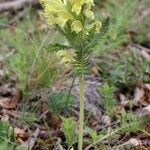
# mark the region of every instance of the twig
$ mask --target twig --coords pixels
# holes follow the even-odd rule
[[[39,118],[40,121],[49,111],[48,110],[46,111],[42,114],[41,115]]]
[[[69,99],[71,95],[72,88],[74,87],[74,84],[76,77],[73,77],[72,83],[69,90],[68,95],[68,102],[69,100]]]

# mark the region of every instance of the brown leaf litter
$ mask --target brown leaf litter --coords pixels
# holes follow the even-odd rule
[[[122,94],[124,93],[120,93],[119,96],[120,104],[124,107],[129,107],[130,104],[134,106],[138,106],[136,107],[143,106],[141,107],[146,106],[148,106],[150,103],[150,83],[149,85],[148,83],[143,85],[137,86],[133,89],[133,94],[132,98],[133,97],[132,99],[128,97],[128,93]]]
[[[11,109],[16,108],[17,105],[19,100],[21,100],[22,96],[21,91],[19,89],[15,88],[13,88],[10,94],[12,94],[8,97],[0,97],[0,107],[7,109]]]

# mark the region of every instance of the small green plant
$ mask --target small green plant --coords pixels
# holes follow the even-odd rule
[[[65,136],[66,140],[66,141],[69,146],[70,147],[76,143],[77,143],[77,130],[74,119],[72,118],[67,118],[61,117],[62,121],[62,130]]]
[[[19,119],[19,121],[26,123],[30,125],[36,122],[37,120],[38,122],[38,119],[35,114],[35,112],[25,112]]]
[[[13,130],[7,121],[0,121],[0,150],[27,150],[27,148],[25,147],[20,146],[15,143],[14,135]]]
[[[96,141],[94,140],[98,139],[98,132],[94,130],[89,127],[86,127],[85,129],[86,133],[88,133],[89,134],[91,139],[93,140],[91,141]]]
[[[114,91],[114,87],[111,87],[109,84],[105,83],[101,86],[100,90],[100,94],[101,93],[104,99],[103,102],[104,107],[106,110],[106,114],[110,116],[113,114],[114,110],[115,101],[114,97],[114,93],[113,93]]]
[[[28,150],[28,148],[21,146],[16,145],[16,144],[4,141],[0,143],[0,150]]]
[[[99,139],[99,135],[98,132],[88,127],[85,128],[86,132],[90,135],[90,137],[92,140],[92,142],[97,141],[95,140]],[[94,146],[94,150],[98,150],[96,149],[100,150],[100,147],[98,146]],[[87,140],[90,141],[91,141],[91,140]]]
[[[145,122],[146,123],[149,124],[150,120],[150,117],[148,116],[142,117],[140,118],[132,114],[130,114],[124,111],[122,111],[122,113],[118,119],[118,123],[115,128],[114,128],[110,131],[111,130],[104,129],[98,133],[96,135],[95,131],[91,130],[89,130],[90,135],[91,135],[94,133],[94,139],[93,144],[91,144],[85,148],[85,150],[89,150],[91,148],[96,146],[97,144],[99,148],[99,145],[98,144],[104,140],[108,139],[106,140],[112,139],[116,136],[121,134],[130,133],[136,133],[138,131],[142,131],[144,127]],[[93,141],[93,137],[91,136],[91,137]],[[111,148],[113,148],[112,146]]]
[[[38,110],[40,102],[37,100],[39,100],[38,97],[36,102],[35,100],[32,104],[29,102],[30,100],[26,97],[24,97],[23,101],[18,107],[18,111],[22,112],[21,113],[21,114],[18,118],[16,122],[17,125],[19,123],[23,124],[27,124],[31,126],[32,125],[39,121],[38,115],[36,114],[38,114]],[[30,105],[28,104],[30,103]]]
[[[10,127],[9,123],[7,121],[0,121],[0,128],[1,130],[0,130],[0,137],[2,137],[0,138],[2,140],[3,138],[9,138],[10,137],[9,127]],[[1,138],[2,138],[2,139]]]
[[[118,119],[120,123],[118,124],[120,124],[119,127],[121,127],[120,134],[122,133],[133,132],[137,132],[137,131],[142,129],[142,126],[141,126],[143,122],[143,118],[139,118],[129,113],[128,113],[124,110],[122,111],[120,116],[118,116]],[[129,124],[131,124],[130,126],[126,126]]]
[[[138,83],[145,83],[149,82],[149,72],[150,68],[149,65],[149,61],[141,57],[138,53],[131,50],[128,50],[128,54],[126,55],[124,54],[120,54],[119,59],[118,57],[115,61],[110,59],[110,60],[99,63],[99,67],[101,68],[101,74],[103,82],[111,83],[116,87],[118,87],[118,85],[125,85],[125,87],[128,87],[133,84]],[[105,59],[104,57],[103,59]]]
[[[48,108],[51,112],[55,113],[59,113],[64,110],[67,111],[70,107],[71,106],[73,101],[73,97],[71,95],[70,96],[68,92],[64,91],[63,91],[59,93],[55,93],[50,96],[47,102],[48,106]]]
[[[98,20],[95,19],[94,14],[92,10],[92,8],[94,5],[94,0],[76,0],[78,1],[72,0],[40,0],[41,3],[44,9],[44,15],[49,25],[53,25],[57,31],[58,31],[64,36],[65,36],[68,43],[67,45],[55,44],[51,45],[49,49],[53,49],[52,50],[53,53],[55,49],[58,54],[59,54],[59,50],[65,54],[64,57],[65,62],[69,57],[69,61],[73,66],[76,74],[79,78],[80,101],[79,127],[79,130],[78,135],[79,133],[78,142],[78,150],[82,150],[83,141],[83,137],[84,115],[84,75],[86,68],[88,65],[88,61],[91,53],[93,52],[100,41],[107,32],[109,28],[109,18],[108,18],[102,23]],[[67,50],[71,51],[71,56],[70,53],[66,53],[66,49]],[[59,45],[59,49],[55,47]]]

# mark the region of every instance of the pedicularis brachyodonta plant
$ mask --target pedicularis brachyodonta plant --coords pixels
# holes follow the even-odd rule
[[[95,50],[95,48],[107,33],[109,26],[109,18],[105,19],[103,22],[99,22],[101,21],[95,19],[93,10],[92,9],[94,5],[94,0],[40,0],[41,3],[44,9],[44,15],[47,21],[47,22],[50,26],[54,26],[61,34],[65,36],[68,42],[68,45],[54,44],[50,45],[49,48],[52,51],[56,51],[58,55],[62,57],[63,62],[72,64],[76,74],[79,78],[80,101],[80,112],[79,119],[78,146],[78,150],[82,150],[83,136],[84,114],[84,74],[85,70],[88,65],[88,61],[91,53]]]

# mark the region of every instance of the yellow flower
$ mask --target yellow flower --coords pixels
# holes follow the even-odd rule
[[[74,0],[72,8],[72,12],[75,12],[78,16],[80,14],[83,4],[84,6],[85,1],[83,0]]]
[[[59,14],[57,19],[56,17],[55,19],[57,20],[57,24],[62,27],[64,27],[66,24],[68,20],[73,20],[74,19],[72,15],[67,11],[62,11],[64,10],[60,11],[62,10],[56,12]]]
[[[86,5],[85,6],[83,12],[85,16],[92,19],[93,21],[94,17],[94,14],[91,10],[91,8],[92,6],[88,4]]]
[[[68,20],[72,20],[73,18],[72,14],[69,12],[68,12],[67,8],[66,3],[65,1],[57,0],[40,0],[42,5],[44,6],[44,10],[45,12],[44,14],[46,18],[49,25],[54,25],[56,24],[60,26],[60,27],[64,27],[66,24]]]
[[[96,31],[95,32],[95,33],[99,33],[102,26],[102,23],[100,21],[96,21],[86,27],[87,31],[87,33],[91,31],[92,30]]]
[[[64,4],[61,0],[39,0],[42,5],[48,9],[50,10],[48,11],[52,11],[58,9],[62,9],[64,7],[65,9]]]
[[[95,32],[98,33],[99,33],[102,26],[102,23],[100,21],[96,21],[95,24]]]
[[[76,0],[67,0],[69,5],[73,6],[73,5],[75,1]]]
[[[72,12],[74,12],[78,15],[79,15],[82,9],[82,6],[86,4],[91,5],[91,6],[94,5],[94,0],[69,0],[69,2],[72,6]]]
[[[75,33],[79,33],[82,29],[82,24],[79,20],[75,20],[71,25],[71,30],[77,32]]]
[[[60,58],[62,63],[67,64],[68,63],[72,63],[76,60],[74,58],[75,54],[73,52],[66,50],[61,50],[57,52],[58,59],[59,58]]]
[[[90,5],[94,6],[94,0],[85,0],[86,5],[87,4],[91,4]]]

